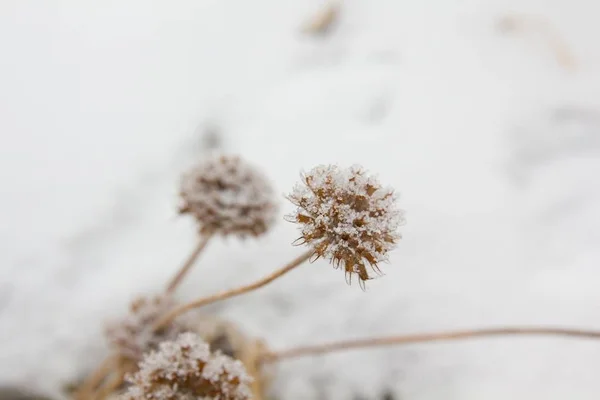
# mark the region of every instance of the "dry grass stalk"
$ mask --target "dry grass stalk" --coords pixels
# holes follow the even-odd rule
[[[520,33],[528,30],[541,33],[551,50],[558,64],[564,69],[570,71],[576,70],[577,66],[576,58],[568,45],[563,39],[554,26],[544,19],[519,15],[508,15],[501,18],[498,22],[498,27],[501,32],[506,33]]]
[[[184,313],[190,310],[205,306],[212,303],[240,295],[257,289],[264,286],[285,274],[305,262],[313,255],[314,251],[311,249],[298,257],[288,264],[256,282],[233,289],[223,291],[210,296],[201,298],[174,308],[174,309],[163,316],[154,324],[154,329],[159,329],[165,326]]]
[[[106,358],[86,379],[78,389],[74,395],[74,398],[78,400],[85,400],[90,398],[96,389],[106,378],[110,373],[119,363],[119,355],[113,355]]]
[[[503,328],[490,328],[432,333],[427,333],[352,340],[335,342],[326,344],[298,347],[287,350],[271,352],[264,355],[262,359],[264,363],[271,363],[293,358],[323,354],[339,351],[393,345],[397,345],[460,340],[497,336],[557,336],[593,339],[600,340],[600,331],[596,331],[547,327],[505,327]]]
[[[112,374],[110,374],[104,384],[97,389],[96,392],[92,394],[90,398],[93,400],[104,400],[123,384],[126,373],[124,366],[121,363]]]
[[[194,250],[182,266],[178,272],[172,279],[167,286],[166,293],[170,294],[174,293],[174,292],[181,283],[204,249],[212,237],[212,234],[208,233],[202,235],[199,241]]]
[[[329,3],[315,15],[302,27],[302,31],[308,34],[319,36],[324,36],[330,33],[335,23],[339,20],[339,16],[341,11],[341,4],[337,1],[329,1]]]
[[[240,361],[245,365],[248,373],[255,378],[251,384],[251,388],[253,395],[253,400],[264,400],[267,389],[269,383],[269,379],[263,370],[261,361],[264,354],[268,352],[266,343],[260,340],[255,340],[250,343],[241,349],[239,356]]]

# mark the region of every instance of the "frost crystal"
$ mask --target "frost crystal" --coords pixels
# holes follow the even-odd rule
[[[234,234],[241,237],[250,236],[257,236],[266,232],[274,222],[277,208],[273,190],[267,178],[257,170],[238,157],[232,156],[219,156],[204,161],[185,174],[182,180],[180,193],[183,201],[180,213],[188,213],[194,216],[199,224],[201,233],[219,233],[225,235]]]
[[[343,265],[349,284],[353,274],[357,274],[362,288],[366,280],[371,279],[365,266],[366,261],[376,273],[380,272],[377,264],[387,260],[387,253],[394,248],[397,242],[401,237],[397,230],[404,221],[402,211],[397,208],[395,195],[392,189],[382,187],[376,178],[368,175],[360,165],[345,169],[334,165],[321,165],[302,175],[302,182],[296,185],[288,198],[297,208],[296,212],[286,216],[286,220],[301,224],[301,236],[295,243],[311,245],[316,250],[312,260],[322,257],[329,259],[336,269]]]
[[[241,362],[218,353],[210,353],[209,345],[196,334],[190,332],[181,334],[176,340],[160,343],[159,350],[150,353],[139,363],[139,371],[127,378],[131,384],[126,393],[122,396],[120,400],[196,400],[207,399],[230,400],[246,400],[251,398],[251,390],[249,386],[252,381]]]
[[[170,296],[160,295],[152,298],[140,297],[131,303],[129,314],[120,320],[109,323],[106,330],[106,335],[111,345],[124,357],[130,360],[139,361],[146,352],[156,349],[161,342],[174,339],[181,333],[190,329],[185,317],[179,318],[164,328],[157,331],[152,328],[157,319],[176,305],[175,301]]]

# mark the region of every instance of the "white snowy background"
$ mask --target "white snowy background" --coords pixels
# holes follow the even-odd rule
[[[369,282],[367,292],[345,285],[343,275],[324,262],[306,265],[256,293],[217,305],[211,309],[240,324],[249,334],[265,338],[273,348],[376,335],[511,324],[541,324],[600,329],[600,88],[599,5],[593,0],[346,0],[332,33],[319,39],[301,34],[300,27],[326,3],[315,0],[66,1],[3,0],[0,11],[0,384],[21,384],[51,393],[93,366],[105,352],[101,326],[107,318],[120,315],[133,295],[160,290],[197,241],[193,221],[176,216],[178,174],[205,154],[211,134],[220,137],[222,150],[242,154],[269,173],[279,193],[288,192],[302,170],[319,163],[361,164],[399,191],[407,219],[401,244],[384,267],[385,277]],[[402,400],[447,399],[597,399],[600,395],[600,342],[546,338],[499,338],[474,341],[357,351],[279,364],[272,393],[281,399],[376,399],[389,390]],[[266,239],[241,243],[234,240],[212,242],[182,289],[182,297],[191,298],[259,278],[301,252],[289,244],[297,237],[296,227],[282,221]],[[572,52],[575,63],[568,68],[560,64],[541,30],[502,33],[497,24],[506,16],[528,16],[546,21]],[[282,197],[282,213],[292,210]]]

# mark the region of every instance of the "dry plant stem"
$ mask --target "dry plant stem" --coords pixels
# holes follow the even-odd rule
[[[545,24],[546,33],[551,47],[553,48],[557,62],[566,70],[575,70],[577,65],[575,57],[572,53],[569,47],[566,43],[556,31],[549,24]]]
[[[330,0],[328,4],[317,14],[311,18],[311,20],[303,27],[303,31],[310,34],[321,35],[327,34],[332,26],[339,17],[341,6],[341,1]]]
[[[98,389],[91,399],[94,400],[103,400],[117,389],[121,385],[122,385],[124,381],[125,373],[124,369],[120,366],[105,384]]]
[[[577,66],[576,59],[567,43],[563,40],[561,36],[548,21],[538,18],[519,16],[510,16],[510,15],[503,18],[501,22],[506,30],[526,29],[528,26],[542,33],[545,37],[545,39],[553,52],[556,59],[560,66],[567,70],[575,70]]]
[[[172,294],[183,280],[191,268],[194,264],[200,254],[204,249],[212,236],[212,234],[205,234],[201,236],[200,240],[194,250],[185,262],[181,267],[176,275],[172,279],[169,283],[166,290],[167,294]]]
[[[539,29],[546,37],[548,44],[553,52],[558,63],[563,68],[569,70],[574,70],[576,67],[576,63],[575,58],[572,54],[568,45],[562,39],[560,35],[549,22],[541,19],[532,19],[531,23]]]
[[[233,289],[223,291],[207,297],[201,298],[192,302],[178,306],[158,320],[154,327],[157,330],[163,327],[180,315],[190,310],[197,308],[219,301],[246,293],[264,286],[307,261],[313,254],[315,250],[311,250],[301,255],[285,266],[275,271],[269,275],[253,283]]]
[[[84,400],[90,397],[94,390],[106,377],[109,373],[115,366],[118,362],[119,358],[117,355],[113,355],[106,358],[86,379],[77,391],[74,397],[79,400]]]
[[[388,345],[396,345],[459,340],[482,337],[518,335],[541,336],[560,336],[593,339],[600,339],[600,331],[591,331],[572,329],[545,327],[506,327],[500,328],[479,329],[408,335],[342,341],[319,345],[300,347],[265,354],[262,361],[265,363],[276,362],[286,359],[329,353],[337,351]]]

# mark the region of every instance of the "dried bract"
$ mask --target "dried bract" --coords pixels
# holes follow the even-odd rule
[[[353,274],[358,275],[359,283],[363,289],[365,280],[372,279],[364,265],[368,264],[376,273],[380,273],[378,263],[386,261],[388,252],[393,249],[401,237],[397,230],[404,221],[402,211],[397,208],[395,195],[392,189],[381,186],[377,179],[368,175],[362,167],[356,166],[344,169],[334,165],[319,165],[303,175],[301,183],[297,184],[288,198],[297,208],[296,212],[286,216],[286,220],[300,224],[302,236],[294,243],[311,245],[315,251],[312,261],[322,256],[330,260],[335,268],[344,267],[346,278],[350,284]]]
[[[266,232],[274,222],[278,207],[275,200],[274,192],[269,182],[263,174],[237,156],[217,156],[209,159],[192,168],[182,179],[180,194],[183,202],[179,212],[193,214],[200,227],[200,233],[205,234],[216,233],[224,235],[237,235],[241,237],[252,236],[258,236]]]
[[[252,381],[241,362],[219,353],[211,353],[208,344],[201,339],[196,333],[183,333],[174,341],[168,341],[160,344],[159,350],[146,355],[139,365],[140,370],[128,378],[131,385],[120,400],[196,400],[207,399],[230,400],[246,400],[252,397],[249,385]]]
[[[113,321],[108,324],[105,332],[111,346],[115,348],[120,355],[128,360],[137,361],[141,360],[143,354],[156,349],[161,342],[174,339],[181,333],[189,330],[188,318],[183,317],[179,318],[162,329],[156,330],[152,327],[157,319],[177,304],[170,296],[160,295],[151,298],[145,297],[139,297],[131,303],[128,315],[119,320]]]

